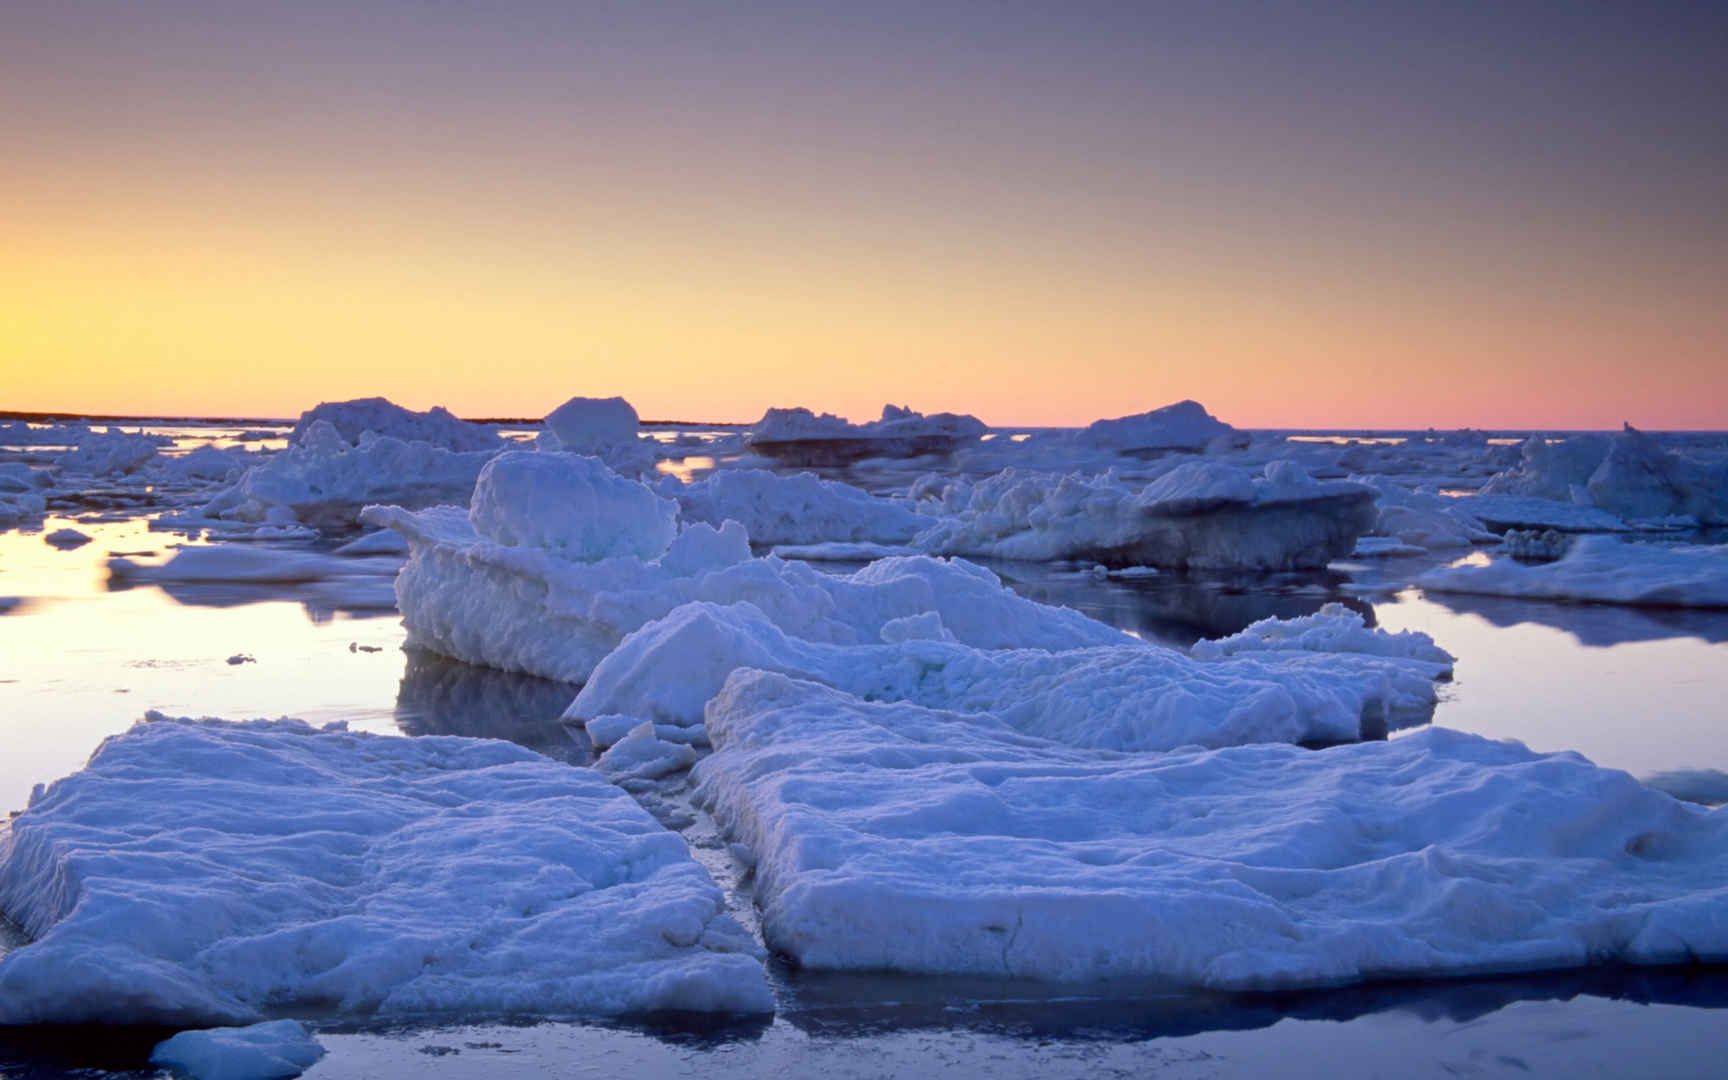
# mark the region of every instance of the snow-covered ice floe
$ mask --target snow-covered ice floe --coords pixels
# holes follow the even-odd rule
[[[1144,413],[1112,419],[1098,420],[1071,436],[1076,443],[1131,455],[1179,450],[1197,452],[1216,444],[1227,446],[1247,446],[1249,439],[1248,435],[1215,418],[1198,402],[1185,400]]]
[[[1728,545],[1668,545],[1624,542],[1611,536],[1580,536],[1557,561],[1530,566],[1509,558],[1497,559],[1484,566],[1456,566],[1429,571],[1415,581],[1419,587],[1430,590],[1570,601],[1668,607],[1728,608]]]
[[[1617,515],[1589,506],[1538,497],[1500,494],[1479,494],[1459,497],[1455,501],[1459,510],[1475,517],[1490,527],[1548,530],[1577,533],[1628,532],[1632,528]]]
[[[929,500],[945,515],[916,538],[913,545],[929,552],[1035,561],[1082,559],[1110,566],[1145,565],[1168,568],[1251,569],[1277,570],[1317,568],[1352,551],[1358,537],[1375,527],[1375,492],[1361,484],[1316,481],[1290,461],[1272,462],[1260,474],[1212,460],[1185,460],[1141,488],[1122,482],[1115,473],[1058,475],[1008,470],[976,483],[933,475],[914,485],[913,494]]]
[[[1387,729],[1425,720],[1435,701],[1433,681],[1451,673],[1452,658],[1425,636],[1411,631],[1396,636],[1364,628],[1361,617],[1341,608],[1290,622],[1266,620],[1198,655],[1123,638],[1119,645],[1066,650],[973,648],[956,642],[935,611],[890,623],[881,630],[884,643],[845,645],[805,641],[789,635],[752,605],[691,603],[631,634],[599,664],[564,716],[567,723],[583,724],[595,745],[606,746],[629,721],[652,722],[660,736],[682,741],[701,740],[704,707],[735,669],[769,670],[834,686],[871,701],[904,701],[968,713],[987,712],[1017,731],[1073,746],[1140,751],[1272,741],[1330,743],[1384,735]]]
[[[991,572],[967,563],[922,557],[881,560],[845,577],[824,574],[800,563],[751,556],[746,532],[734,522],[720,529],[694,523],[674,535],[676,505],[639,483],[615,475],[598,459],[576,455],[508,452],[492,461],[478,481],[471,511],[439,507],[414,513],[393,507],[368,507],[362,518],[403,534],[413,552],[395,583],[410,644],[467,662],[573,682],[582,682],[627,633],[689,601],[751,602],[794,637],[839,644],[877,641],[885,623],[934,610],[958,640],[980,647],[1068,648],[1121,642],[1121,633],[1068,609],[1044,606],[1012,594]]]
[[[768,545],[815,545],[825,543],[905,544],[933,522],[903,500],[883,498],[844,483],[820,479],[813,474],[781,475],[765,470],[720,470],[688,486],[669,476],[658,484],[659,493],[677,500],[682,520],[709,524],[717,528],[729,519],[742,523],[753,543]]]
[[[931,454],[946,454],[978,442],[988,428],[974,416],[948,413],[924,414],[888,404],[877,421],[856,425],[830,413],[816,414],[805,408],[769,408],[760,421],[745,431],[742,442],[754,453],[794,466],[840,466],[871,457],[903,458]]]
[[[1341,985],[1365,980],[1559,969],[1605,963],[1666,964],[1728,960],[1728,815],[1688,805],[1572,754],[1537,755],[1518,745],[1441,729],[1316,752],[1278,744],[1133,755],[1074,749],[1027,735],[991,716],[864,701],[842,691],[770,672],[736,672],[706,711],[715,752],[695,767],[697,799],[753,861],[766,942],[808,968],[1018,976],[1067,981],[1132,979],[1236,991]]]
[[[184,1031],[158,1043],[150,1054],[150,1062],[193,1080],[286,1080],[299,1075],[325,1056],[325,1050],[300,1023],[292,1020],[280,1020],[239,1027],[221,1027]]]
[[[103,742],[84,769],[37,792],[0,841],[0,906],[33,940],[0,959],[0,1023],[243,1024],[308,1010],[372,1016],[617,1015],[673,1010],[755,1013],[772,1009],[756,944],[724,910],[722,894],[679,839],[597,772],[552,761],[508,742],[447,737],[396,738],[312,728],[298,721],[185,721],[155,717]]]
[[[1486,496],[1532,496],[1596,509],[1623,519],[1659,519],[1679,515],[1703,524],[1728,523],[1728,462],[1695,459],[1664,447],[1656,438],[1627,424],[1615,436],[1576,435],[1555,443],[1535,434],[1523,444],[1520,464],[1489,479],[1480,490]],[[1519,524],[1563,527],[1550,522],[1528,521]]]
[[[421,442],[455,452],[494,451],[503,448],[504,442],[493,428],[461,420],[437,405],[427,412],[416,412],[395,404],[382,397],[322,403],[301,415],[289,435],[290,446],[302,446],[318,439],[312,432],[313,425],[322,422],[328,424],[344,443],[358,446],[367,432],[376,437],[388,437],[403,442]]]
[[[354,525],[363,506],[380,501],[413,507],[467,501],[481,468],[495,454],[493,450],[453,451],[426,441],[410,441],[363,432],[357,445],[351,445],[327,420],[313,420],[289,448],[248,470],[230,486],[216,493],[202,509],[204,516],[221,520],[286,524],[296,521],[318,527],[348,527]]]

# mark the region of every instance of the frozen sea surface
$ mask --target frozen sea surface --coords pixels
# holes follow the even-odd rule
[[[988,1074],[994,1076],[1331,1076],[1718,1075],[1728,1044],[1728,973],[1600,970],[1553,978],[1429,982],[1277,996],[1176,995],[985,981],[810,975],[775,966],[770,977],[780,1010],[775,1020],[718,1028],[690,1021],[629,1025],[553,1023],[396,1028],[346,1028],[308,1018],[329,1052],[308,1077],[552,1075],[747,1076]],[[118,485],[0,540],[0,808],[21,809],[32,785],[75,772],[99,742],[153,708],[177,715],[298,716],[316,724],[339,719],[364,732],[502,737],[577,764],[593,759],[556,721],[577,688],[401,651],[402,631],[392,613],[353,607],[316,584],[143,584],[109,591],[104,564],[113,555],[160,562],[185,536],[147,530],[136,493]],[[1571,749],[1640,777],[1679,770],[1728,769],[1723,703],[1728,700],[1728,615],[1420,592],[1407,584],[1452,557],[1335,563],[1328,571],[1255,576],[1166,574],[1140,579],[1107,579],[1079,567],[1003,563],[992,567],[1023,596],[1071,606],[1144,637],[1180,645],[1236,632],[1261,617],[1303,615],[1340,600],[1385,630],[1423,630],[1458,658],[1455,682],[1443,686],[1435,723],[1524,742],[1537,751]],[[0,1077],[88,1076],[81,1069],[138,1070],[163,1033],[12,1031],[0,1035]],[[93,541],[67,551],[42,542],[58,528],[77,528]],[[688,833],[705,865],[725,867],[726,853]],[[733,903],[749,906],[749,880],[732,874]],[[0,923],[0,951],[21,943],[17,928]],[[654,809],[676,823],[684,810],[672,799]],[[216,445],[281,445],[236,438],[236,427]],[[280,545],[324,552],[331,543]]]

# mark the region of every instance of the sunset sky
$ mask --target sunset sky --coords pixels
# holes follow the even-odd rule
[[[1204,3],[670,2],[34,0],[0,14],[0,408],[159,414],[293,415],[321,400],[381,394],[417,409],[440,403],[463,415],[540,415],[573,394],[627,396],[645,417],[750,420],[768,406],[802,404],[863,419],[890,401],[1008,424],[1075,424],[1194,397],[1237,426],[1728,428],[1728,3]]]

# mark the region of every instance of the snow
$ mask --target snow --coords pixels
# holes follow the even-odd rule
[[[787,476],[760,469],[720,470],[698,482],[684,486],[670,476],[658,486],[661,493],[677,499],[683,519],[719,526],[729,519],[741,523],[754,543],[774,545],[812,545],[835,542],[904,545],[932,521],[903,501],[878,497],[848,484],[820,479],[810,472]]]
[[[1687,805],[1571,754],[1537,755],[1517,745],[1439,729],[1317,752],[1278,744],[1131,756],[1073,749],[1026,736],[987,716],[866,702],[837,690],[759,671],[735,673],[706,712],[715,752],[695,766],[696,798],[756,861],[755,884],[766,942],[805,968],[1028,977],[1065,981],[1136,979],[1230,991],[1329,986],[1369,980],[1560,969],[1606,963],[1663,964],[1728,959],[1728,816]]]
[[[364,433],[393,438],[404,442],[423,442],[453,452],[494,451],[505,445],[495,431],[485,426],[460,420],[443,408],[436,406],[424,413],[411,411],[380,397],[321,404],[301,414],[288,437],[291,447],[304,445],[309,441],[312,425],[321,422],[329,424],[342,441],[350,445],[360,445]]]
[[[991,572],[964,562],[917,557],[880,560],[848,576],[825,575],[804,564],[775,558],[752,558],[743,529],[733,522],[718,531],[704,524],[688,525],[658,560],[623,555],[592,562],[574,561],[531,546],[506,546],[476,534],[467,515],[452,507],[412,513],[391,507],[369,507],[364,520],[396,530],[408,539],[413,553],[397,579],[397,598],[411,645],[476,664],[579,683],[630,632],[689,601],[752,602],[787,632],[809,640],[843,643],[874,641],[886,621],[934,610],[961,640],[982,648],[1023,647],[1069,648],[1119,641],[1122,635],[1071,610],[1040,605],[1012,594]]]
[[[1560,560],[1538,565],[1526,565],[1509,558],[1494,560],[1485,566],[1458,566],[1433,570],[1419,577],[1414,584],[1429,590],[1573,601],[1668,607],[1728,608],[1728,545],[1663,545],[1625,542],[1610,536],[1580,536]]]
[[[1378,494],[1373,532],[1378,536],[1394,539],[1404,546],[1428,550],[1458,548],[1495,541],[1497,537],[1453,499],[1428,492],[1420,492],[1386,478],[1352,475],[1351,481],[1373,488]]]
[[[1482,485],[1479,493],[1486,495],[1525,496],[1563,502],[1575,502],[1608,452],[1609,444],[1607,437],[1600,435],[1579,435],[1552,442],[1541,434],[1532,435],[1522,444],[1520,463],[1514,468],[1495,475]]]
[[[1172,569],[1203,568],[1287,569],[1315,568],[1351,552],[1358,536],[1373,526],[1373,491],[1359,484],[1314,481],[1300,467],[1286,461],[1272,462],[1259,474],[1210,460],[1187,460],[1136,490],[1113,470],[1098,476],[1075,472],[1063,476],[1009,469],[976,483],[928,476],[913,486],[913,493],[942,518],[916,538],[913,545],[929,552],[1033,561],[1080,559],[1111,565],[1147,565]]]
[[[635,780],[653,780],[688,768],[698,759],[695,750],[685,743],[663,739],[656,734],[656,725],[645,721],[630,729],[622,739],[612,741],[610,747],[595,764],[595,768],[616,782]]]
[[[157,1044],[150,1055],[150,1063],[170,1069],[193,1080],[286,1080],[299,1075],[325,1056],[325,1049],[295,1020],[282,1020],[240,1027],[223,1027],[184,1031]]]
[[[314,729],[297,721],[230,723],[153,718],[103,742],[84,770],[37,791],[0,842],[0,905],[33,940],[0,959],[0,1024],[101,1022],[182,1026],[245,1024],[296,1011],[402,1018],[632,1014],[664,1009],[754,1013],[772,1009],[755,945],[724,911],[723,896],[684,845],[598,772],[557,763],[505,741],[429,736],[409,739]]]
[[[272,514],[287,514],[289,519],[320,527],[352,527],[365,504],[376,502],[414,507],[468,500],[477,476],[494,454],[490,451],[454,452],[423,441],[406,442],[393,437],[364,437],[358,446],[349,446],[329,423],[317,419],[302,432],[298,443],[246,471],[233,485],[216,493],[201,511],[206,516],[230,521],[261,522],[272,520]]]
[[[929,707],[992,713],[1017,730],[1071,745],[1122,750],[1165,750],[1186,745],[1221,746],[1260,741],[1331,742],[1357,739],[1421,718],[1434,702],[1433,680],[1451,671],[1451,658],[1421,634],[1390,635],[1365,629],[1352,612],[1330,610],[1289,624],[1257,623],[1251,641],[1224,643],[1201,662],[1172,649],[1120,637],[1110,646],[1063,650],[975,648],[959,642],[935,612],[886,623],[879,644],[840,645],[791,637],[753,605],[691,603],[633,633],[600,662],[565,714],[567,724],[607,717],[605,725],[587,727],[594,744],[604,746],[618,729],[617,715],[635,717],[665,728],[700,730],[704,707],[735,669],[755,668],[818,681],[873,700],[908,701]],[[1253,648],[1308,651],[1222,660]]]
[[[1524,444],[1519,467],[1496,475],[1483,485],[1481,494],[1497,496],[1535,496],[1597,509],[1621,519],[1644,520],[1682,516],[1703,524],[1728,523],[1728,468],[1720,462],[1697,461],[1666,448],[1654,437],[1627,424],[1611,438],[1598,435],[1574,436],[1554,444],[1534,435]],[[1514,523],[1565,528],[1557,522],[1528,520]]]
[[[1198,641],[1189,652],[1198,659],[1214,660],[1256,652],[1296,652],[1346,653],[1406,659],[1442,666],[1449,676],[1455,657],[1437,646],[1430,635],[1412,629],[1394,633],[1367,627],[1363,614],[1340,603],[1326,603],[1314,614],[1287,619],[1269,618],[1256,621],[1240,632],[1224,638]]]
[[[187,479],[204,480],[226,480],[237,470],[243,470],[256,462],[256,457],[241,450],[225,450],[207,444],[195,448],[180,456],[161,458],[161,465],[167,471]]]
[[[1081,443],[1126,452],[1146,450],[1203,450],[1216,439],[1239,435],[1233,427],[1216,419],[1198,402],[1185,400],[1140,414],[1096,421],[1080,432],[1076,438]]]
[[[619,475],[598,458],[578,454],[508,451],[487,462],[475,484],[468,516],[477,536],[503,546],[537,548],[559,558],[588,563],[621,555],[650,560],[663,555],[677,534],[677,504],[659,496],[641,483]]]

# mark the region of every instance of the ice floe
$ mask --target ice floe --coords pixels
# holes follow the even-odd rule
[[[1262,741],[1333,742],[1358,739],[1424,719],[1434,702],[1433,680],[1450,673],[1452,658],[1418,633],[1389,634],[1366,629],[1358,615],[1341,608],[1290,622],[1269,620],[1195,655],[1127,639],[1114,646],[1062,650],[974,648],[958,642],[934,611],[884,624],[880,643],[843,645],[802,640],[788,634],[751,604],[691,603],[632,633],[599,664],[564,716],[569,724],[591,721],[586,732],[598,747],[615,739],[623,716],[653,723],[666,735],[680,729],[700,734],[704,707],[735,669],[756,668],[818,681],[871,700],[911,702],[929,707],[994,714],[1016,730],[1071,745],[1120,750],[1165,750],[1186,745],[1215,747]],[[1277,655],[1237,656],[1270,649]]]
[[[296,1020],[278,1020],[240,1027],[221,1027],[184,1031],[157,1044],[150,1055],[150,1062],[193,1080],[287,1080],[300,1074],[326,1056],[323,1046]]]
[[[1227,444],[1235,442],[1245,446],[1249,436],[1214,417],[1198,402],[1186,400],[1136,415],[1095,421],[1074,436],[1075,442],[1129,454],[1176,450],[1199,452],[1223,437]]]
[[[302,446],[313,440],[312,426],[320,422],[328,423],[343,442],[358,446],[367,432],[377,437],[389,437],[404,442],[423,442],[449,451],[464,452],[498,450],[504,444],[494,429],[458,419],[442,407],[434,407],[426,412],[414,412],[380,397],[321,404],[303,413],[288,436],[291,446]]]
[[[1530,566],[1510,558],[1496,559],[1485,565],[1467,565],[1437,569],[1418,577],[1417,586],[1430,590],[1570,601],[1673,607],[1728,608],[1728,545],[1672,545],[1625,542],[1613,536],[1580,536],[1558,560]]]
[[[1292,462],[1273,462],[1259,474],[1209,459],[1183,461],[1142,487],[1123,482],[1116,473],[1058,475],[1008,470],[978,482],[929,476],[914,486],[913,494],[939,507],[945,515],[916,538],[913,545],[929,552],[1037,561],[1084,559],[1109,566],[1142,565],[1179,569],[1199,568],[1295,569],[1319,567],[1352,551],[1357,537],[1374,527],[1374,491],[1357,483],[1316,481]]]
[[[807,472],[788,476],[758,469],[716,471],[698,482],[685,485],[670,477],[659,485],[660,492],[677,500],[682,519],[718,526],[731,519],[744,526],[753,543],[768,545],[813,545],[823,543],[868,543],[902,546],[933,522],[903,500],[883,498],[841,482],[825,480]]]
[[[1605,963],[1666,964],[1728,959],[1728,816],[1688,805],[1572,754],[1536,755],[1521,746],[1440,729],[1317,752],[1276,744],[1134,756],[1073,749],[1020,733],[994,717],[864,701],[836,689],[769,672],[736,672],[706,711],[715,752],[695,766],[697,799],[753,859],[766,942],[806,968],[1016,976],[1069,981],[1134,979],[1226,990],[1260,990],[1345,984],[1367,980],[1569,968]]]
[[[406,442],[391,436],[363,434],[358,445],[349,445],[328,422],[320,419],[310,423],[294,446],[249,469],[235,483],[215,494],[200,512],[207,517],[231,521],[285,523],[297,521],[316,527],[350,527],[356,523],[359,511],[368,503],[383,502],[413,507],[447,503],[466,503],[481,469],[494,456],[492,450],[457,452],[423,441]]]
[[[395,738],[316,729],[295,721],[227,723],[154,718],[104,742],[83,770],[36,792],[0,842],[0,906],[32,939],[0,960],[0,1024],[97,1022],[189,1026],[248,1023],[305,1010],[376,1016],[615,1015],[665,1010],[764,1012],[772,1007],[755,943],[724,911],[723,896],[679,839],[598,773],[549,760],[508,742],[445,737]]]
[[[743,442],[752,452],[792,466],[840,466],[871,457],[903,458],[931,454],[946,454],[978,442],[988,428],[974,416],[942,413],[928,415],[886,404],[879,420],[856,425],[832,414],[816,414],[805,408],[771,408],[743,434]]]

